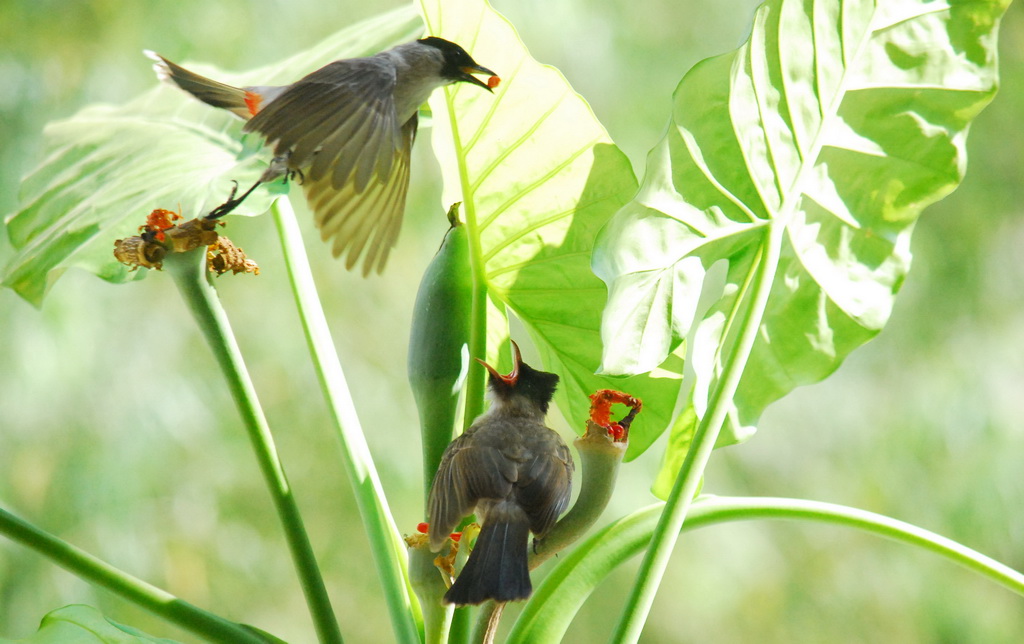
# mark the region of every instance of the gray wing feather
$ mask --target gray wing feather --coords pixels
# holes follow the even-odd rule
[[[342,127],[347,127],[346,123],[339,124],[328,115],[316,125],[310,128],[307,135],[291,149],[290,163],[299,168],[309,165],[317,152],[321,147],[325,139]],[[353,111],[349,115],[349,119],[358,119],[358,112]],[[325,156],[325,162],[330,159]],[[323,176],[322,172],[319,176]]]
[[[466,447],[462,436],[449,446],[444,455],[431,489],[429,500],[429,535],[432,549],[437,550],[462,518],[470,514],[480,499],[507,498],[511,492],[516,475],[516,464],[505,457],[494,447]]]
[[[516,487],[516,499],[531,518],[531,531],[537,535],[544,535],[554,524],[561,513],[567,508],[571,493],[571,480],[573,469],[571,454],[563,444],[555,454],[546,454],[538,456],[520,470],[520,477]]]
[[[304,167],[312,157],[310,177],[316,181],[332,172],[334,188],[342,189],[354,169],[357,173],[357,192],[364,190],[374,174],[381,178],[387,177],[394,157],[401,147],[401,138],[394,135],[400,130],[393,101],[393,93],[396,77],[393,65],[384,58],[372,57],[334,62],[308,75],[283,91],[246,124],[245,130],[263,134],[279,156],[292,151],[289,166],[294,169]]]
[[[345,184],[354,171],[357,191],[364,190],[369,177],[363,176],[362,168],[369,167],[371,173],[376,164],[376,159],[369,148],[368,143],[376,126],[376,120],[370,110],[364,110],[359,122],[332,135],[320,152],[329,162],[333,162],[333,186],[338,189]]]
[[[428,506],[429,535],[431,550],[438,551],[460,520],[475,508],[476,500],[469,497],[468,487],[464,485],[463,458],[458,457],[466,450],[467,435],[463,434],[452,442],[445,451],[431,487]]]
[[[409,182],[409,167],[412,142],[415,134],[416,122],[414,117],[402,129],[402,147],[393,155],[389,173],[385,179],[372,179],[363,191],[359,191],[357,183],[352,176],[339,190],[334,187],[331,173],[318,179],[308,178],[303,184],[309,205],[314,212],[315,220],[324,241],[334,237],[333,254],[337,257],[347,252],[346,266],[351,269],[357,262],[361,251],[368,249],[363,265],[364,276],[374,270],[381,272],[399,234]]]

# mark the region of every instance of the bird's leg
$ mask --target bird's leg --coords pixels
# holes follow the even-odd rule
[[[259,180],[239,197],[235,198],[238,188],[238,183],[232,180],[233,187],[229,196],[228,200],[208,213],[205,218],[209,220],[217,219],[229,213],[242,203],[246,197],[254,191],[263,181]]]
[[[286,183],[297,173],[301,176],[298,170],[289,167],[289,162],[292,151],[285,151],[285,153],[274,157],[260,179],[263,182],[275,181],[278,177],[284,177],[284,183]]]
[[[261,184],[271,182],[283,175],[285,184],[294,177],[298,175],[300,183],[305,180],[301,170],[289,168],[288,163],[291,154],[289,150],[283,155],[274,157],[268,167],[257,181],[247,190],[236,198],[238,187],[237,182],[233,181],[234,186],[227,201],[216,208],[206,215],[206,219],[217,219],[229,213],[239,205]]]

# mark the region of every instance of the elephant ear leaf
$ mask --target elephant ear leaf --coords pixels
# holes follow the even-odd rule
[[[752,434],[763,409],[798,386],[819,381],[835,371],[849,353],[876,335],[886,322],[911,263],[910,236],[922,209],[954,191],[965,173],[967,127],[997,91],[996,28],[1008,1],[969,2],[833,0],[820,1],[772,0],[759,6],[749,40],[734,52],[698,63],[682,80],[674,94],[674,110],[667,134],[649,154],[646,176],[637,197],[621,209],[604,230],[594,252],[593,267],[611,290],[602,325],[604,372],[629,375],[654,370],[688,338],[694,376],[688,406],[673,430],[664,474],[670,482],[678,470],[699,419],[704,417],[751,309],[754,277],[768,254],[778,258],[765,305],[756,318],[756,334],[717,444],[739,442]]]
[[[464,45],[478,62],[496,71],[502,79],[492,94],[462,82],[434,94],[431,103],[434,123],[433,142],[444,180],[444,203],[462,202],[472,252],[479,258],[490,305],[488,359],[507,366],[507,357],[496,350],[507,334],[509,311],[522,322],[539,350],[545,368],[562,376],[556,400],[571,425],[581,430],[589,412],[589,395],[597,389],[611,388],[625,391],[644,400],[644,412],[631,427],[628,458],[639,454],[667,428],[679,388],[681,365],[673,372],[641,374],[625,379],[596,375],[601,355],[600,323],[607,290],[590,268],[590,257],[597,234],[613,214],[633,197],[638,185],[627,157],[614,144],[583,98],[575,92],[560,72],[533,59],[507,20],[480,0],[421,0],[429,32]]]

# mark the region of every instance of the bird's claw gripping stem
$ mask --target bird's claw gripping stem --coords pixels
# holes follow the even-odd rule
[[[258,181],[244,193],[240,196],[235,198],[238,188],[238,182],[233,180],[233,187],[228,198],[225,202],[208,213],[205,218],[209,220],[217,219],[230,213],[248,197],[263,181]]]

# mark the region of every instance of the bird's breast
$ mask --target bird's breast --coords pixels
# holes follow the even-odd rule
[[[428,79],[404,79],[400,77],[396,84],[394,96],[394,102],[399,123],[405,123],[415,115],[421,106],[427,102],[434,89],[439,88],[442,84],[438,82],[432,82]]]

